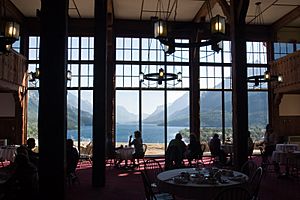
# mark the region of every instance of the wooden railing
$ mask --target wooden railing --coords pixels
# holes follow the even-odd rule
[[[272,82],[272,89],[273,87],[275,93],[281,93],[295,91],[299,91],[300,89],[300,51],[297,51],[297,52],[290,54],[271,63],[270,67],[270,71],[271,75],[282,75],[283,78],[283,82],[281,83],[276,82]]]
[[[25,57],[17,53],[13,52],[12,52],[8,54],[4,54],[0,55],[0,80],[1,82],[6,84],[6,86],[11,86],[9,85],[13,86],[8,88],[8,89],[12,89],[17,88],[14,86],[26,86],[26,61]]]

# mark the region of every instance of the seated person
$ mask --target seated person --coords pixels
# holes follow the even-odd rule
[[[137,130],[137,131],[134,132],[134,138],[132,141],[132,135],[130,135],[129,142],[129,146],[134,145],[134,148],[135,150],[132,156],[133,156],[133,165],[135,165],[135,159],[144,158],[143,143],[143,141],[141,136],[141,132]]]
[[[78,150],[74,147],[73,140],[71,139],[67,139],[66,144],[66,163],[67,175],[75,176],[75,172],[79,159],[79,155]]]
[[[34,138],[28,138],[27,141],[27,148],[29,160],[31,162],[37,167],[38,167],[38,162],[39,154],[33,151],[33,149],[34,149],[36,145],[35,140]]]
[[[221,142],[219,138],[219,135],[218,134],[214,134],[212,139],[210,140],[209,145],[209,146],[211,153],[212,156],[216,156],[220,158],[219,159],[222,164],[226,164],[227,162],[227,155],[223,149],[221,149]]]
[[[252,156],[254,148],[254,143],[251,137],[251,132],[249,131],[247,132],[248,142],[248,156]]]
[[[267,124],[263,142],[264,150],[262,156],[263,162],[265,162],[269,159],[267,158],[273,155],[272,154],[276,147],[275,136],[275,135],[271,126],[269,125],[271,124]]]
[[[190,165],[191,165],[191,161],[194,159],[202,159],[203,152],[202,151],[200,142],[198,141],[196,136],[193,134],[191,134],[190,137],[190,144],[188,146],[188,152],[187,157]]]
[[[165,167],[166,169],[179,168],[183,165],[182,164],[186,150],[186,145],[182,140],[182,135],[179,133],[177,133],[175,137],[175,139],[172,139],[169,144],[166,153],[166,162]]]
[[[15,158],[14,165],[14,171],[12,175],[9,179],[5,184],[6,190],[5,198],[10,199],[24,199],[24,198],[33,200],[37,199],[39,185],[38,171],[35,165],[30,162],[28,157],[27,150],[23,151],[26,147],[22,148],[22,146],[18,151],[18,152]]]

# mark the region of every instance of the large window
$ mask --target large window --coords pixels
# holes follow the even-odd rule
[[[67,85],[67,138],[71,138],[76,142],[74,144],[85,145],[92,141],[92,110],[93,106],[92,102],[93,92],[93,79],[94,41],[94,37],[68,37],[68,63],[67,68],[72,74],[71,80],[68,80]],[[28,137],[33,137],[37,139],[37,125],[38,119],[37,115],[38,111],[38,94],[39,80],[37,79],[28,83],[29,87],[28,122]],[[28,72],[36,72],[39,67],[39,56],[40,40],[39,36],[29,36],[28,67]]]
[[[189,96],[188,92],[189,86],[189,52],[187,48],[177,48],[174,54],[167,56],[162,49],[160,42],[155,39],[143,38],[126,38],[118,37],[116,40],[116,77],[115,81],[116,91],[116,144],[128,143],[128,136],[132,134],[135,130],[141,130],[143,140],[148,146],[146,155],[163,155],[165,151],[165,146],[180,130],[183,134],[189,129]],[[141,72],[145,74],[158,72],[161,67],[166,73],[182,73],[182,82],[178,82],[177,80],[164,82],[160,84],[156,81],[151,81],[145,80],[141,83],[140,76]],[[186,40],[176,40],[176,42],[189,42]],[[190,134],[185,134],[186,139]]]
[[[199,60],[200,64],[199,68],[200,104],[200,138],[202,143],[208,143],[213,134],[219,134],[220,138],[222,138],[222,135],[226,133],[230,138],[232,135],[231,126],[232,118],[232,110],[227,108],[229,108],[228,104],[231,104],[231,97],[227,96],[232,93],[227,91],[231,91],[232,87],[231,64],[231,49],[229,41],[223,41],[221,45],[222,46],[222,50],[218,52],[212,51],[211,46],[201,47],[200,50],[200,58]]]
[[[216,133],[223,136],[222,139],[232,139],[232,75],[230,41],[222,41],[222,49],[219,53],[212,51],[210,46],[200,48],[200,67],[199,74],[200,96],[200,122],[201,142],[208,142],[211,136]],[[249,95],[248,99],[249,107],[249,129],[252,134],[251,137],[255,140],[259,140],[263,134],[263,130],[268,121],[268,113],[267,88],[268,86],[266,82],[262,82],[257,86],[252,83],[248,83],[248,89]],[[254,76],[263,75],[267,68],[267,52],[265,42],[249,42],[246,43],[247,55],[247,76]],[[261,106],[255,106],[259,102]]]

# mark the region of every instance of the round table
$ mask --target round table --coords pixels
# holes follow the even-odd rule
[[[116,149],[117,158],[118,162],[117,160],[117,165],[119,165],[118,167],[127,169],[128,168],[129,168],[128,164],[128,160],[131,160],[133,158],[132,155],[134,153],[135,149],[132,147],[123,147],[125,148],[121,148],[117,150]],[[121,162],[124,160],[125,161],[125,165],[123,166],[121,166]]]
[[[8,161],[13,162],[15,158],[16,150],[18,146],[2,146],[4,147],[0,147],[0,159],[4,160],[3,161],[7,160]]]
[[[200,169],[192,168],[181,168],[177,169],[165,171],[158,174],[157,178],[159,182],[159,187],[162,192],[166,192],[179,197],[184,198],[197,199],[206,200],[210,200],[214,198],[216,194],[226,188],[230,187],[246,185],[248,180],[248,176],[240,172],[222,169],[212,168],[204,168]],[[182,177],[182,174],[186,174],[190,176],[196,174],[200,174],[206,180],[209,176],[209,172],[216,173],[217,170],[221,176],[222,184],[218,181],[208,183],[208,181],[201,181],[201,182],[193,180],[190,178],[183,182],[178,182],[177,177]]]

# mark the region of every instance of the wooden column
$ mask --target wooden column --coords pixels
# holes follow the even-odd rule
[[[94,58],[95,62],[94,67],[94,82],[93,105],[93,150],[92,183],[93,187],[101,187],[105,186],[105,155],[106,133],[106,112],[107,80],[106,48],[106,38],[107,0],[95,0],[95,37]]]
[[[106,112],[107,120],[107,130],[106,149],[106,155],[110,157],[114,157],[115,139],[115,89],[114,85],[115,69],[115,39],[113,31],[113,17],[114,19],[113,12],[113,0],[108,0],[107,11],[107,66],[111,66],[107,68],[107,85],[108,83],[107,90],[107,114]]]
[[[245,0],[241,1],[237,0],[230,0],[230,10],[231,14],[230,25],[231,47],[232,57],[232,84],[233,90],[232,95],[233,119],[233,132],[234,154],[234,160],[233,160],[235,168],[239,169],[242,165],[247,159],[247,142],[248,120],[248,105],[247,82],[246,50],[245,29],[245,19],[247,11],[249,4],[249,0]]]
[[[197,137],[199,140],[200,138],[200,100],[199,79],[199,48],[193,48],[190,52],[190,70],[189,68],[190,76],[190,117],[190,133],[194,133]]]
[[[43,0],[41,3],[41,24],[40,47],[40,71],[39,104],[38,134],[39,136],[39,169],[40,191],[40,199],[64,199],[65,195],[65,157],[66,127],[66,81],[67,37],[68,13],[69,0]]]

